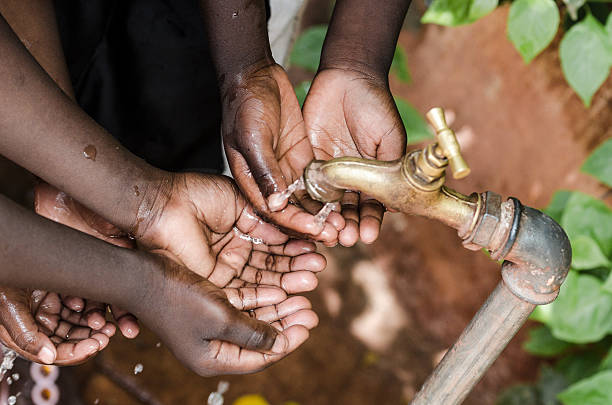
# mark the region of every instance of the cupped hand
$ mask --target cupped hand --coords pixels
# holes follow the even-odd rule
[[[307,132],[316,158],[323,160],[345,156],[350,156],[389,161],[400,158],[405,153],[406,137],[405,129],[389,89],[387,78],[374,75],[350,68],[327,68],[319,71],[314,80],[304,103],[303,114]],[[352,246],[360,239],[366,243],[371,243],[377,239],[385,209],[381,203],[366,196],[348,191],[341,202],[346,225],[339,233],[339,242],[345,246]]]
[[[332,245],[337,242],[338,231],[344,227],[344,220],[336,213],[332,213],[324,224],[317,223],[312,214],[303,208],[307,206],[311,212],[321,205],[308,199],[304,192],[295,195],[299,206],[277,198],[278,194],[302,175],[305,167],[314,157],[305,129],[301,111],[292,86],[283,68],[276,64],[262,63],[261,67],[253,67],[231,79],[226,77],[221,85],[221,96],[223,108],[222,133],[227,157],[231,171],[240,188],[259,215],[281,227]]]
[[[105,321],[91,320],[90,313],[105,310],[101,304],[88,303],[81,311],[77,312],[66,306],[58,294],[36,290],[32,291],[4,287],[0,287],[0,339],[2,343],[28,360],[40,363],[62,365],[74,365],[79,364],[94,356],[108,345],[109,339],[117,331],[114,325]]]
[[[261,220],[239,191],[235,183],[228,177],[193,173],[173,174],[161,190],[152,190],[157,198],[147,216],[140,224],[136,235],[137,241],[147,249],[170,258],[208,280],[218,287],[232,287],[246,285],[241,283],[265,284],[280,287],[290,294],[313,290],[318,282],[314,273],[323,269],[326,263],[322,255],[315,253],[315,245],[310,242],[293,240],[274,226]]]

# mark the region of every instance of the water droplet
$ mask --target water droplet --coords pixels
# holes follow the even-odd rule
[[[13,368],[14,362],[17,357],[17,355],[14,351],[4,347],[3,352],[3,356],[4,356],[1,364],[0,365],[0,381],[4,376],[5,374]]]
[[[12,377],[13,381],[18,381],[20,377],[21,376],[17,373],[13,373],[11,377]]]
[[[139,363],[135,365],[134,370],[134,375],[137,375],[143,371],[144,367],[141,363]]]
[[[234,11],[232,14],[232,18],[234,19],[238,17],[239,14],[238,11]]]
[[[157,342],[155,346],[156,348],[160,348],[161,346],[161,342]]]
[[[98,398],[97,397],[94,401],[94,405],[98,405],[100,403],[100,399]]]
[[[12,395],[8,397],[7,401],[8,405],[15,405],[17,401],[17,397],[13,395]]]
[[[281,208],[295,191],[301,190],[305,189],[305,185],[302,177],[295,181],[287,187],[287,189],[279,193],[273,195],[269,198],[268,203],[270,210],[275,211]]]
[[[134,185],[133,188],[135,196],[139,196],[140,194],[140,193],[139,189],[137,185]]]
[[[259,245],[264,243],[263,239],[250,236],[250,235],[242,233],[238,228],[234,227],[233,230],[236,235],[241,239],[252,243],[256,245]]]
[[[97,152],[95,146],[91,145],[87,145],[84,150],[83,153],[85,158],[94,161],[96,160]]]

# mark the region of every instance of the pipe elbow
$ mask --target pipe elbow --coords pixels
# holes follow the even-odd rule
[[[514,216],[519,219],[515,230],[515,239],[508,253],[502,266],[502,276],[505,282],[514,294],[528,302],[539,305],[550,303],[557,297],[561,285],[565,279],[570,268],[572,254],[570,242],[564,230],[552,218],[540,211],[529,207],[524,207],[516,200],[520,212]]]

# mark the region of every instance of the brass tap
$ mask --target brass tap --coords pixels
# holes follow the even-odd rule
[[[454,179],[461,179],[469,175],[470,169],[461,154],[460,146],[456,138],[454,131],[449,128],[446,121],[444,110],[439,107],[434,107],[425,115],[433,127],[436,133],[437,142],[437,147],[440,148],[442,155],[448,159]]]

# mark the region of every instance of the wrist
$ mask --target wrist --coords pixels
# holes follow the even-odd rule
[[[136,185],[133,185],[128,191],[132,196],[137,198],[136,208],[131,208],[129,225],[126,230],[132,238],[140,239],[151,232],[160,217],[169,203],[177,174],[158,169],[155,169],[140,178]]]
[[[374,66],[357,59],[345,56],[343,57],[337,57],[322,59],[317,74],[318,74],[324,71],[336,71],[350,74],[351,76],[356,75],[375,84],[388,87],[388,71],[378,66]]]
[[[236,90],[242,88],[246,88],[249,82],[253,76],[267,69],[269,69],[277,65],[273,58],[270,56],[268,57],[262,57],[244,64],[238,68],[222,72],[218,77],[218,81],[222,104],[225,106],[235,99]]]

